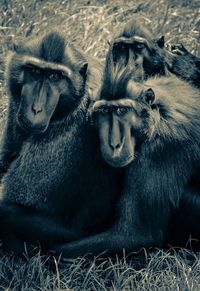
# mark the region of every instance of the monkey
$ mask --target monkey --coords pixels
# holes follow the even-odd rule
[[[84,81],[81,74],[84,76],[87,65],[86,61],[76,49],[69,47],[65,50],[70,54],[75,53],[80,64],[80,68],[66,60],[61,59],[63,58],[62,52],[65,48],[64,39],[60,38],[55,32],[46,36],[40,46],[38,44],[38,52],[35,48],[35,56],[31,56],[31,51],[35,41],[41,41],[39,40],[29,41],[28,45],[16,44],[14,46],[15,51],[11,53],[8,57],[5,80],[6,80],[8,95],[13,96],[9,101],[9,105],[7,123],[3,138],[0,163],[1,167],[1,175],[6,171],[12,161],[20,150],[21,142],[27,138],[27,133],[41,133],[46,131],[51,119],[55,122],[64,116],[66,111],[74,110],[69,106],[76,106],[76,102],[69,102],[64,108],[60,97],[72,87],[72,90],[78,90],[73,94],[81,95],[84,87]],[[71,84],[67,84],[66,80],[70,76]],[[77,105],[81,99],[77,97]],[[51,48],[54,43],[58,45]],[[41,57],[46,53],[45,59]],[[80,74],[78,71],[80,69]]]
[[[40,46],[38,44],[38,51],[35,52],[36,55],[46,53],[44,60],[40,57],[31,56],[31,49],[35,50],[34,42],[41,43],[41,37],[32,41],[29,41],[27,45],[23,44],[14,44],[14,51],[8,56],[5,76],[8,94],[14,97],[9,99],[9,105],[7,122],[0,153],[0,175],[4,174],[12,161],[19,151],[23,140],[27,138],[27,133],[40,133],[45,132],[48,127],[50,121],[57,122],[68,112],[72,111],[80,102],[79,96],[83,92],[88,61],[82,52],[78,51],[72,44],[68,45],[64,48],[64,39],[60,38],[55,32],[46,36]],[[90,57],[89,60],[93,73],[88,75],[88,90],[91,96],[97,96],[98,87],[100,82],[102,66],[97,61]],[[34,78],[42,81],[45,76],[51,85],[47,90],[42,90],[46,87],[39,88],[34,88]],[[63,103],[62,98],[58,99],[60,94],[62,97],[65,90],[68,91],[72,90],[74,98],[68,97],[67,105]],[[61,56],[64,49],[68,58]],[[65,80],[70,77],[70,83],[65,85]],[[30,103],[29,93],[33,97]],[[48,99],[51,94],[55,97]],[[26,82],[25,84],[24,75],[26,76]],[[57,92],[54,91],[54,87],[56,87]],[[49,45],[54,46],[49,48]]]
[[[127,22],[118,35],[116,35],[111,43],[111,47],[113,59],[114,66],[119,63],[122,66],[126,66],[130,57],[131,52],[132,54],[132,59],[134,59],[136,68],[138,65],[138,70],[140,70],[140,76],[137,75],[136,80],[133,75],[133,78],[137,81],[142,81],[147,78],[151,76],[158,75],[165,75],[166,73],[164,55],[163,51],[164,41],[164,37],[156,38],[154,36],[150,29],[147,28],[144,21],[141,17],[136,17]],[[133,72],[136,72],[135,68],[133,68]]]
[[[188,82],[192,85],[198,88],[200,88],[200,58],[190,53],[183,45],[184,44],[178,43],[180,44],[174,44],[168,45],[166,49],[165,50],[165,58],[167,69],[172,73],[184,80]]]
[[[129,253],[139,250],[140,248],[161,247],[165,246],[169,221],[180,207],[185,196],[193,201],[195,210],[199,216],[199,205],[196,201],[200,196],[199,180],[200,144],[200,122],[199,117],[200,107],[199,90],[174,76],[162,76],[151,78],[142,83],[137,83],[130,77],[122,76],[128,72],[117,72],[110,88],[112,99],[106,95],[94,103],[92,113],[94,121],[99,132],[100,144],[102,155],[106,162],[115,168],[124,168],[124,187],[119,199],[117,206],[116,220],[110,228],[99,234],[64,244],[57,245],[52,249],[66,257],[75,257],[85,254],[97,255],[101,253],[107,256],[122,255],[124,250]],[[200,229],[193,216],[193,225],[189,227],[199,239]]]
[[[113,170],[101,157],[98,134],[87,120],[87,109],[90,103],[95,100],[101,82],[102,70],[97,64],[87,66],[84,55],[65,44],[65,39],[56,32],[52,32],[32,42],[19,46],[11,57],[7,65],[7,82],[9,90],[10,104],[6,132],[8,144],[4,148],[15,155],[8,167],[3,179],[3,191],[0,203],[0,235],[3,240],[3,248],[21,254],[24,250],[24,242],[35,245],[39,244],[43,252],[47,251],[56,244],[72,240],[102,231],[112,224],[115,214],[115,205],[122,188],[122,169]],[[14,144],[17,140],[18,130],[20,134],[20,146],[16,155]],[[13,140],[7,135],[12,134]]]
[[[127,23],[119,34],[113,39],[111,47],[113,59],[113,66],[117,65],[126,66],[131,56],[135,61],[135,66],[131,69],[134,73],[133,77],[135,81],[143,81],[150,77],[158,75],[158,76],[169,75],[169,72],[199,88],[200,59],[188,52],[186,48],[181,44],[165,45],[165,40],[164,36],[159,37],[155,37],[151,31],[147,28],[140,17],[131,20]],[[106,68],[105,72],[109,72],[108,68]],[[105,78],[108,78],[107,74]]]

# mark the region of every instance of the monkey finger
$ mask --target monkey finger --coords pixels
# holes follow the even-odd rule
[[[171,52],[178,55],[184,55],[188,52],[187,51],[183,45],[181,44],[183,43],[178,43],[180,44],[172,44],[171,47]]]

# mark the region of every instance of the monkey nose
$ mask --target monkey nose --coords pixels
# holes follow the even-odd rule
[[[118,143],[116,142],[117,143],[112,142],[111,141],[110,146],[113,152],[114,151],[119,150],[121,145],[119,141]]]
[[[121,155],[121,151],[122,151],[124,145],[124,141],[125,139],[123,138],[122,142],[111,143],[111,144],[110,146],[113,151],[113,158],[119,157]]]
[[[111,144],[110,146],[113,151],[118,151],[120,148],[120,143],[113,145]]]
[[[41,112],[42,112],[42,107],[41,106],[37,106],[33,105],[32,108],[32,110],[35,115]]]

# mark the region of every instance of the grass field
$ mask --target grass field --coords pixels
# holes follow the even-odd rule
[[[148,26],[151,26],[155,36],[165,35],[167,42],[182,42],[193,54],[200,55],[200,4],[199,0],[133,0],[128,1],[118,0],[114,1],[98,0],[67,0],[50,1],[42,0],[0,0],[0,124],[0,133],[3,128],[7,110],[7,98],[5,92],[5,86],[3,78],[4,60],[8,50],[12,48],[13,41],[31,37],[40,33],[53,29],[57,29],[65,34],[69,40],[89,54],[97,57],[103,61],[108,47],[107,43],[123,24],[137,15],[143,15]],[[139,255],[133,257],[113,260],[97,258],[91,261],[81,258],[61,264],[58,259],[49,261],[48,257],[44,257],[39,254],[33,258],[19,259],[0,251],[0,290],[94,290],[196,290],[200,290],[200,255],[187,250],[182,250],[175,252],[165,252],[158,250],[144,255],[142,262]]]

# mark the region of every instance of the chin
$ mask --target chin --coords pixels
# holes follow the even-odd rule
[[[106,157],[104,157],[104,158],[109,165],[113,167],[118,168],[124,167],[131,163],[134,159],[134,155],[130,155],[130,156],[124,159],[125,158],[121,159],[114,159]]]
[[[24,131],[30,134],[30,133],[37,134],[41,134],[45,132],[47,130],[48,126],[49,125],[43,126],[34,126],[25,122],[24,122],[17,120],[17,122],[20,128]]]

